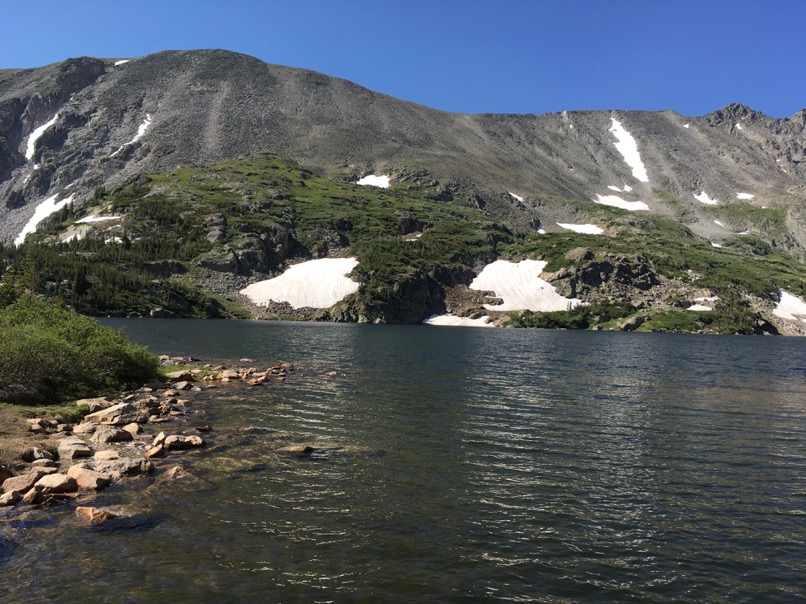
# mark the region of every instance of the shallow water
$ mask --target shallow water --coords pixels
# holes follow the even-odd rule
[[[104,492],[99,504],[127,504],[134,515],[124,524],[91,531],[78,527],[69,511],[40,513],[0,530],[0,565],[6,601],[245,601],[580,601],[721,602],[798,601],[806,598],[806,339],[283,323],[127,320],[109,322],[158,352],[195,355],[205,359],[252,357],[261,362],[290,359],[300,368],[288,382],[201,404],[219,438],[209,450],[177,458],[195,478]],[[322,449],[308,459],[278,454],[273,449],[291,443],[312,444]]]

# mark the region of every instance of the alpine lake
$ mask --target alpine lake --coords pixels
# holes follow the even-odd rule
[[[731,602],[793,602],[806,600],[806,341],[801,338],[239,321],[109,319],[104,321],[157,353],[194,356],[212,364],[249,356],[257,367],[288,360],[297,367],[287,381],[236,392],[211,390],[194,405],[212,430],[208,448],[171,457],[170,465],[181,464],[188,476],[166,483],[154,477],[104,490],[93,505],[122,505],[133,511],[129,523],[79,527],[71,504],[23,516],[0,529],[2,602]],[[313,446],[312,455],[278,454],[278,447],[296,443]]]

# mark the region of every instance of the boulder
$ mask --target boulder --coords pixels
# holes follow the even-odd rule
[[[33,487],[45,474],[41,469],[36,469],[26,474],[6,479],[2,484],[2,492],[5,493],[12,491],[17,491],[22,494],[25,493]]]
[[[136,423],[132,423],[124,426],[123,425],[123,429],[134,437],[142,433],[142,428],[140,424]]]
[[[43,495],[54,493],[64,493],[73,492],[78,489],[77,481],[72,477],[65,474],[56,473],[41,478],[34,486],[41,488]]]
[[[99,424],[122,426],[131,423],[145,423],[147,420],[147,415],[142,411],[129,403],[120,403],[88,415],[84,419],[84,421]]]
[[[13,505],[20,501],[21,495],[19,491],[13,490],[0,495],[0,507],[9,506]]]
[[[44,450],[34,447],[31,456],[34,461],[42,459],[53,460],[54,458],[53,454],[48,451]]]
[[[107,510],[93,507],[83,506],[76,507],[76,516],[87,521],[91,524],[98,524],[118,517],[117,515]]]
[[[219,379],[240,379],[240,373],[237,371],[232,369],[228,369],[223,371],[219,375]]]
[[[196,435],[184,436],[186,435],[170,435],[165,438],[164,443],[165,448],[169,450],[182,450],[204,446],[206,443],[200,436]]]
[[[118,452],[113,449],[97,451],[94,456],[96,460],[104,460],[119,459],[120,456]]]
[[[99,425],[91,422],[84,422],[77,425],[73,427],[73,434],[93,434]]]
[[[147,448],[144,455],[146,459],[161,457],[165,455],[166,451],[165,447],[161,444],[155,446],[151,446]]]
[[[100,425],[91,438],[92,441],[101,444],[106,444],[118,442],[127,442],[133,440],[133,436],[129,431],[115,427],[111,425]]]
[[[179,381],[175,383],[174,384],[174,388],[179,391],[188,390],[192,388],[192,384],[188,381]]]
[[[151,473],[155,468],[152,462],[146,459],[119,458],[114,460],[98,460],[96,464],[96,471],[107,473],[117,480],[124,476],[134,476]]]
[[[35,460],[31,463],[32,467],[43,468],[54,468],[58,465],[51,459],[40,458]]]
[[[92,456],[93,450],[87,443],[77,436],[65,437],[60,441],[58,446],[59,458],[62,460],[71,460],[76,458]]]
[[[44,497],[43,498],[42,487],[34,486],[29,489],[21,499],[22,503],[29,505],[34,505],[42,502]]]
[[[88,410],[88,413],[93,413],[110,407],[116,404],[114,399],[103,397],[99,397],[95,398],[89,398],[76,401],[76,406],[86,406]]]
[[[193,376],[191,371],[185,370],[178,371],[170,372],[165,374],[165,377],[171,380],[178,381],[193,381]]]
[[[111,475],[93,470],[81,464],[77,464],[69,468],[67,474],[75,480],[79,489],[84,490],[99,490],[104,488],[111,483]]]

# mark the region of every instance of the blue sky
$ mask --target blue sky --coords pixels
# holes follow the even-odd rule
[[[404,0],[268,0],[186,1],[40,0],[36,3],[1,0],[0,11],[4,25],[0,45],[0,67],[34,67],[81,55],[117,58],[139,56],[166,49],[224,48],[252,55],[268,62],[311,69],[350,80],[377,91],[442,110],[462,112],[525,113],[591,109],[673,109],[685,115],[702,115],[737,101],[776,117],[787,117],[806,105],[806,4],[801,0]]]

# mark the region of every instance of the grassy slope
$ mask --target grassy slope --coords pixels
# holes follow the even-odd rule
[[[184,316],[225,316],[232,311],[221,300],[205,295],[198,286],[199,260],[243,255],[243,249],[259,250],[262,258],[257,274],[279,272],[288,261],[328,255],[357,255],[361,263],[353,276],[362,283],[360,291],[339,308],[341,318],[386,321],[415,320],[415,315],[389,311],[407,295],[458,283],[467,284],[477,268],[495,258],[545,258],[550,272],[574,263],[565,255],[578,247],[625,256],[642,254],[660,276],[690,282],[723,295],[738,291],[771,298],[779,287],[800,295],[806,294],[806,269],[793,258],[772,253],[770,248],[750,235],[736,237],[728,248],[716,249],[673,220],[584,203],[584,210],[616,236],[594,236],[563,232],[543,235],[509,229],[491,222],[469,202],[473,192],[455,188],[451,201],[442,201],[444,188],[425,172],[403,171],[389,190],[320,178],[291,161],[266,153],[208,166],[186,168],[133,181],[112,193],[97,192],[98,208],[127,214],[119,234],[125,243],[103,245],[93,237],[69,244],[47,245],[48,238],[81,217],[67,210],[54,217],[36,239],[40,242],[3,255],[14,258],[17,283],[64,298],[84,311],[111,314],[143,313],[158,304]],[[744,203],[718,210],[733,223],[762,220],[770,229],[781,222],[777,210],[761,210]],[[168,259],[182,264],[188,272],[165,280],[147,272],[147,264]],[[424,230],[418,241],[405,241],[401,235],[416,230]]]

